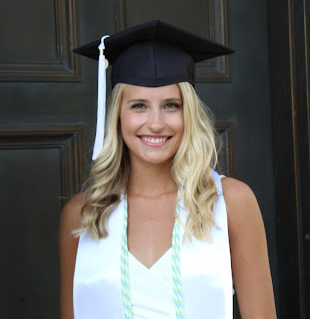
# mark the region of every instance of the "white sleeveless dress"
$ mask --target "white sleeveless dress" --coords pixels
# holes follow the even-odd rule
[[[217,226],[212,229],[212,243],[202,242],[193,238],[191,242],[187,241],[181,245],[181,271],[183,295],[184,319],[203,319],[207,318],[218,319],[233,319],[232,301],[233,297],[233,290],[226,207],[222,191],[220,176],[213,170],[213,176],[216,184],[219,197],[216,203],[214,219]],[[120,263],[123,210],[123,199],[108,219],[109,237],[98,241],[93,240],[88,231],[80,236],[75,268],[73,296],[75,319],[125,319],[122,304]],[[133,319],[153,319],[175,318],[172,288],[171,259],[171,249],[150,269],[146,268],[129,253],[129,266]],[[180,220],[185,224],[188,213],[183,209],[181,204]],[[180,237],[183,237],[184,229],[181,225]]]
[[[172,249],[170,248],[151,268],[147,268],[132,255],[129,252],[129,269],[130,285],[133,319],[175,319],[175,306],[173,302],[172,283],[172,269],[171,265],[172,257]]]

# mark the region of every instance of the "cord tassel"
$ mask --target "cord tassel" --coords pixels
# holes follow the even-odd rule
[[[104,40],[110,36],[106,35],[101,38],[101,42],[99,46],[98,45],[99,52],[98,75],[98,96],[97,115],[96,134],[93,152],[92,159],[95,160],[101,151],[103,146],[105,126],[106,101],[106,73],[105,56],[104,52],[105,48]]]

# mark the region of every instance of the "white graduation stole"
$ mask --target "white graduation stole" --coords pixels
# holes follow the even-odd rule
[[[213,175],[219,196],[215,208],[215,222],[217,226],[212,229],[212,243],[202,242],[193,238],[191,242],[185,241],[181,248],[181,273],[183,289],[183,296],[184,318],[203,319],[207,318],[218,319],[233,319],[233,289],[226,207],[219,175],[213,171]],[[74,319],[124,319],[122,302],[120,265],[123,212],[123,199],[110,216],[108,222],[108,238],[96,241],[91,238],[90,232],[83,233],[80,237],[75,267],[73,296],[74,302]],[[187,213],[181,206],[180,219],[185,226]],[[183,237],[184,229],[181,225],[180,237]]]

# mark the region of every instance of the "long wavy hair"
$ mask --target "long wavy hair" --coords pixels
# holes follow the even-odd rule
[[[216,132],[213,126],[213,119],[210,111],[199,98],[191,84],[184,82],[178,83],[183,100],[184,128],[184,134],[178,150],[174,157],[171,167],[171,174],[176,184],[181,190],[178,200],[183,197],[184,208],[188,211],[188,218],[186,223],[184,237],[189,239],[193,236],[202,241],[211,241],[211,229],[215,226],[214,217],[215,204],[218,198],[216,186],[212,174],[212,169],[217,165],[217,151],[215,139]],[[85,199],[82,211],[80,228],[73,232],[77,236],[89,229],[93,236],[98,239],[108,237],[107,220],[120,201],[120,195],[126,187],[129,173],[130,163],[128,149],[122,138],[119,116],[125,84],[117,84],[113,90],[108,106],[105,137],[102,151],[93,163],[87,183],[84,191]]]

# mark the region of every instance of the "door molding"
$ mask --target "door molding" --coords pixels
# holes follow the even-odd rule
[[[40,149],[55,148],[59,149],[61,155],[59,159],[61,170],[59,173],[61,175],[62,191],[62,205],[64,205],[69,198],[79,192],[84,179],[84,166],[85,160],[83,128],[83,124],[73,124],[71,125],[66,124],[62,125],[29,125],[7,126],[0,126],[0,150],[21,149],[25,150],[30,149]]]
[[[284,1],[271,0],[269,4],[270,16],[270,51],[272,112],[273,116],[275,189],[276,193],[276,213],[277,217],[279,296],[278,318],[284,319],[299,318],[306,319],[310,318],[310,189],[310,149],[309,86],[309,40],[310,6],[306,0]]]
[[[50,81],[54,82],[63,81],[80,81],[80,75],[79,58],[72,51],[77,45],[78,30],[77,15],[77,0],[54,0],[54,15],[55,27],[54,31],[56,40],[54,46],[57,55],[57,59],[37,59],[34,47],[20,47],[20,56],[22,57],[23,50],[31,50],[33,54],[33,58],[25,59],[12,59],[0,60],[0,81],[35,81],[39,82],[44,81]],[[36,15],[46,15],[50,13],[49,11],[43,11],[39,10],[30,12],[25,9],[25,15],[28,15],[29,21]],[[41,38],[42,43],[53,40],[46,38],[44,33]],[[11,39],[12,44],[19,40],[18,39]],[[40,40],[34,38],[37,46]],[[31,38],[27,43],[31,46]],[[19,10],[23,10],[22,8],[18,8]]]

